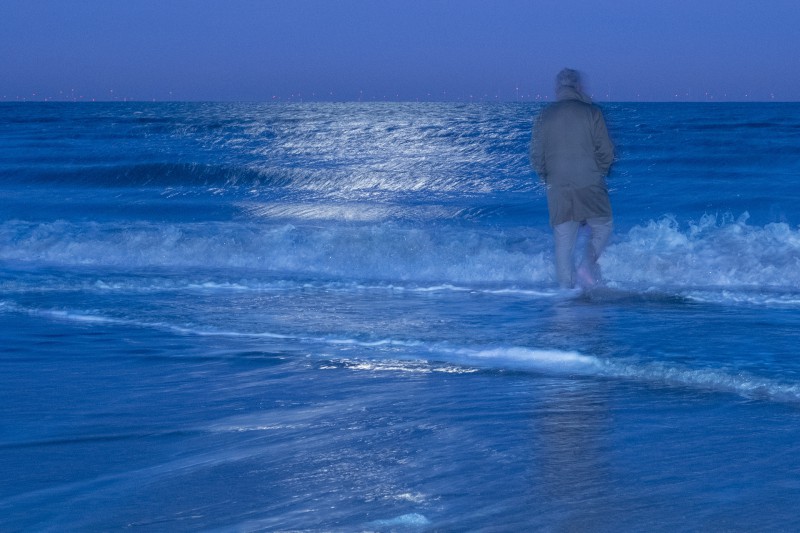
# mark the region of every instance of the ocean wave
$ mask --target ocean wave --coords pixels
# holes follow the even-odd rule
[[[223,223],[173,224],[136,223],[128,224],[75,223],[63,221],[42,224],[13,221],[0,224],[0,260],[75,267],[88,266],[120,269],[160,267],[178,269],[196,268],[251,269],[263,272],[282,272],[297,276],[327,276],[354,280],[445,281],[449,283],[506,281],[511,280],[544,281],[549,274],[549,267],[544,258],[545,238],[531,240],[520,236],[484,231],[466,231],[455,226],[411,227],[388,223],[363,227],[266,226],[255,224]]]
[[[102,161],[61,163],[57,156],[36,154],[34,162],[0,168],[0,179],[7,184],[67,187],[71,189],[113,190],[150,188],[162,195],[173,196],[177,193],[201,193],[227,196],[236,199],[257,200],[265,198],[271,203],[277,202],[309,200],[348,201],[363,203],[376,200],[381,195],[387,200],[399,201],[398,195],[423,195],[423,199],[435,196],[489,194],[500,192],[525,192],[542,188],[536,181],[528,179],[496,178],[493,174],[509,174],[505,171],[466,169],[471,163],[456,165],[443,161],[436,163],[427,161],[413,162],[399,160],[349,165],[323,161],[316,164],[298,164],[269,158],[239,161],[233,158],[227,163],[178,162],[110,163]],[[54,159],[50,165],[41,165],[47,159]]]
[[[663,286],[687,289],[732,289],[738,292],[751,292],[753,288],[785,288],[789,290],[800,286],[800,230],[785,223],[773,223],[762,226],[747,225],[747,213],[736,219],[728,216],[706,215],[684,227],[673,217],[665,217],[634,228],[608,248],[602,259],[603,271],[609,279],[628,286]]]
[[[87,187],[96,188],[154,187],[158,188],[175,187],[183,188],[200,187],[214,187],[233,190],[256,188],[271,188],[285,186],[297,178],[297,173],[285,168],[255,168],[239,165],[192,163],[151,162],[147,163],[113,164],[79,164],[55,166],[51,169],[23,166],[7,168],[0,171],[0,176],[7,182],[20,182],[27,184],[61,185],[76,188]]]
[[[800,402],[800,383],[779,381],[774,379],[752,375],[744,371],[732,372],[717,368],[693,368],[672,363],[648,362],[602,358],[570,351],[532,349],[524,347],[500,347],[489,349],[466,348],[446,350],[445,353],[456,355],[463,362],[494,367],[522,369],[546,373],[550,375],[587,376],[682,388],[718,393],[731,393],[745,398],[794,403]]]
[[[290,334],[268,331],[238,331],[201,326],[188,326],[107,316],[96,312],[59,309],[35,309],[6,302],[0,310],[26,313],[58,320],[88,324],[114,324],[124,326],[156,329],[189,336],[234,338],[298,342],[312,350],[321,370],[339,370],[420,374],[437,373],[470,374],[480,370],[513,370],[574,379],[606,379],[695,390],[699,392],[734,394],[743,398],[796,404],[800,402],[800,383],[754,375],[745,371],[712,367],[692,367],[672,362],[643,361],[630,357],[623,358],[601,357],[569,350],[520,346],[460,346],[449,343],[409,339],[364,339],[342,336]],[[340,356],[342,345],[351,348],[347,357]]]
[[[28,121],[10,136],[0,176],[5,184],[57,186],[92,189],[149,188],[192,190],[200,188],[236,197],[281,198],[287,193],[356,201],[374,199],[374,194],[461,195],[489,194],[498,191],[531,191],[540,187],[531,176],[527,157],[532,109],[520,115],[518,106],[492,107],[492,113],[478,106],[378,104],[318,105],[195,105],[130,106],[102,107],[80,113],[74,108],[41,108],[32,116],[14,114],[10,119]],[[53,119],[56,125],[40,121]]]
[[[474,372],[478,369],[489,370],[509,370],[529,372],[550,376],[574,379],[608,379],[673,388],[680,388],[709,393],[734,394],[742,398],[795,404],[800,403],[800,383],[780,380],[754,375],[747,372],[710,367],[704,368],[694,368],[675,363],[638,361],[631,359],[615,359],[583,354],[575,351],[530,348],[521,346],[505,346],[481,348],[471,347],[459,347],[441,344],[415,343],[413,355],[425,358],[423,363],[417,360],[379,359],[374,355],[367,359],[351,359],[324,367],[333,369],[340,368],[356,371],[391,371],[405,373],[447,372],[457,374]]]
[[[552,238],[549,232],[525,228],[498,230],[443,224],[427,225],[388,223],[324,226],[219,222],[173,224],[76,222],[59,221],[47,223],[9,221],[0,223],[0,261],[68,267],[92,267],[112,269],[164,268],[179,271],[195,268],[226,270],[246,269],[263,273],[283,273],[293,279],[318,277],[365,284],[380,281],[386,284],[437,286],[499,283],[495,290],[515,290],[528,287],[535,291],[552,283]],[[700,300],[717,297],[724,291],[733,300],[793,303],[800,285],[800,230],[782,222],[752,227],[745,216],[736,219],[708,216],[683,226],[671,216],[632,228],[627,234],[616,235],[600,261],[608,287],[639,292],[658,290],[691,296]]]

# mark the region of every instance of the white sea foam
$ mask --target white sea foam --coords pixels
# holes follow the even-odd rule
[[[164,225],[144,222],[121,224],[80,223],[61,221],[40,224],[17,221],[0,223],[0,261],[75,267],[98,267],[115,269],[148,268],[186,269],[190,268],[247,269],[263,272],[283,272],[295,276],[326,276],[358,281],[371,279],[407,282],[437,282],[443,284],[515,282],[527,283],[548,282],[550,277],[550,260],[546,258],[547,238],[536,231],[529,232],[520,246],[519,237],[444,226],[436,227],[401,226],[394,223],[385,223],[369,226],[317,226],[267,225],[217,222]]]
[[[694,389],[712,392],[732,393],[748,398],[782,401],[793,403],[800,402],[800,383],[784,382],[752,375],[745,372],[734,372],[713,368],[691,368],[674,364],[641,362],[608,358],[600,358],[571,351],[543,350],[520,347],[502,347],[490,349],[440,349],[435,351],[455,355],[458,361],[496,368],[521,368],[551,375],[588,376]]]
[[[601,372],[604,367],[603,361],[595,357],[583,355],[574,351],[546,350],[531,349],[523,347],[498,347],[500,348],[478,349],[457,348],[449,349],[439,347],[438,351],[451,355],[467,363],[476,364],[488,364],[492,366],[509,367],[514,367],[532,370],[541,370],[549,373],[566,374],[595,374]]]
[[[241,270],[262,273],[282,273],[291,278],[334,278],[341,289],[394,290],[423,292],[470,291],[536,297],[553,297],[551,237],[548,231],[532,230],[494,233],[443,226],[419,227],[386,223],[364,226],[297,227],[292,225],[275,226],[246,223],[151,224],[145,223],[109,224],[59,221],[47,223],[11,221],[0,223],[0,261],[82,268],[125,269],[161,268],[182,270],[202,268],[232,273]],[[632,291],[660,290],[705,301],[787,306],[798,305],[800,293],[800,230],[784,223],[750,226],[745,215],[737,219],[707,216],[685,226],[670,216],[631,229],[627,234],[617,234],[600,261],[608,285]],[[140,280],[96,280],[96,290],[189,290],[266,291],[296,288],[298,282],[264,281],[258,274],[249,279],[227,275],[227,279],[209,278],[136,284]],[[325,288],[336,289],[332,281]]]
[[[628,234],[617,239],[604,255],[602,261],[605,276],[612,280],[638,286],[667,286],[687,289],[710,288],[739,292],[740,288],[764,287],[769,288],[795,288],[800,286],[800,230],[783,223],[772,223],[761,227],[747,225],[748,215],[744,214],[737,219],[707,215],[683,228],[674,217],[666,217],[632,229]]]
[[[423,515],[418,513],[409,513],[392,518],[379,520],[372,522],[375,526],[392,528],[399,527],[418,527],[430,525],[430,520]]]
[[[429,374],[433,373],[456,374],[472,374],[480,371],[476,368],[462,365],[432,362],[425,360],[420,361],[410,360],[384,359],[386,360],[370,359],[340,359],[331,361],[321,366],[322,369],[333,370],[343,368],[356,371],[381,372],[393,372],[415,374]]]

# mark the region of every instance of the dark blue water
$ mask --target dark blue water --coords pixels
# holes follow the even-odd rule
[[[0,529],[7,531],[115,530],[508,531],[537,530],[792,530],[800,528],[800,352],[800,104],[608,104],[603,107],[619,156],[609,179],[616,218],[615,235],[601,262],[605,286],[589,293],[556,290],[544,191],[528,167],[527,150],[536,104],[39,104],[0,104]]]

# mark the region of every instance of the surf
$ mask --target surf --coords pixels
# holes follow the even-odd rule
[[[0,262],[38,267],[121,269],[216,269],[223,278],[236,271],[289,278],[326,279],[332,282],[430,287],[460,286],[470,290],[540,294],[552,287],[552,239],[548,232],[533,228],[509,228],[494,232],[457,224],[444,223],[424,225],[389,222],[319,227],[298,221],[294,224],[275,224],[247,221],[160,224],[149,222],[110,223],[65,221],[42,223],[15,220],[0,222]],[[749,225],[745,214],[736,219],[706,215],[697,221],[681,222],[670,216],[632,227],[627,233],[616,233],[600,261],[605,287],[619,291],[653,295],[663,293],[721,302],[792,305],[798,300],[800,243],[800,230],[782,222],[759,226]]]

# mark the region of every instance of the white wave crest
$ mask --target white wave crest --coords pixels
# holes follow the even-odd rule
[[[705,288],[709,287],[733,289],[759,287],[800,287],[800,228],[792,229],[787,223],[772,223],[761,227],[747,225],[747,213],[736,219],[707,215],[683,229],[674,217],[666,217],[634,228],[608,248],[602,259],[604,274],[608,279],[627,284],[689,288]]]

